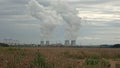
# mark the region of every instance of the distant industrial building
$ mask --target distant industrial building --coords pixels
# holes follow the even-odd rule
[[[76,46],[76,40],[71,40],[71,46]]]
[[[76,40],[65,40],[64,46],[76,46]],[[48,45],[52,46],[52,44],[50,44],[50,41],[40,41],[40,46],[50,46]],[[58,43],[61,44],[63,43]],[[56,44],[57,44],[57,43],[56,42]],[[55,45],[55,44],[54,43],[54,45]]]
[[[70,45],[70,44],[69,40],[65,40],[65,44],[63,45],[68,46]]]
[[[47,46],[50,45],[50,41],[46,41],[46,44]]]
[[[40,41],[40,45],[43,46],[44,46],[44,41]]]

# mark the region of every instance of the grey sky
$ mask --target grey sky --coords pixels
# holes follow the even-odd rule
[[[78,16],[79,16],[83,19],[79,33],[79,37],[77,41],[78,44],[110,44],[119,43],[120,39],[120,4],[120,0],[64,0],[67,2],[77,10],[79,11]],[[23,42],[27,42],[32,43],[30,42],[38,43],[40,40],[40,25],[39,20],[33,17],[29,14],[29,11],[26,6],[28,4],[29,0],[0,0],[0,40],[7,38],[15,39],[19,40]],[[54,35],[52,39],[52,41],[60,40],[62,42],[65,40],[64,35],[64,31],[65,25],[60,25],[59,28],[58,26],[54,32]],[[37,0],[40,4],[40,2],[44,2],[45,5],[49,4],[49,1],[57,1],[55,0]]]

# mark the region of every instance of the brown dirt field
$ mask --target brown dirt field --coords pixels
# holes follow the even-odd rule
[[[37,67],[40,62],[42,62],[40,58],[40,61],[36,62],[34,62],[37,55],[39,53],[45,58],[45,62],[43,60],[43,64],[45,63],[45,65],[52,65],[51,67],[40,67],[42,68],[96,68],[91,66],[95,66],[95,65],[93,64],[95,59],[96,61],[97,59],[99,63],[98,66],[97,65],[95,60],[95,62],[96,65],[98,68],[116,68],[115,64],[118,63],[120,63],[120,50],[118,47],[117,49],[113,48],[68,48],[52,47],[44,47],[36,48],[38,47],[32,48],[20,48],[10,47],[6,48],[0,47],[0,68],[41,68],[39,67]],[[88,63],[87,59],[92,59]],[[101,63],[101,61],[104,61],[108,63]],[[33,66],[30,65],[33,64]],[[87,64],[92,64],[90,65]],[[39,61],[39,58],[38,59]]]

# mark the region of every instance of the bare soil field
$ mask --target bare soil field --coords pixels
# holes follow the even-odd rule
[[[9,47],[0,47],[0,68],[120,68],[120,49],[118,48],[71,48],[49,47],[44,47],[36,48],[38,47],[30,48],[25,48]]]

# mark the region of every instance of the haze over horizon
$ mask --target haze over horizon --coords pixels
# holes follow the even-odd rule
[[[78,11],[77,14],[78,17],[81,17],[82,21],[80,28],[79,28],[80,30],[78,31],[77,44],[87,45],[106,44],[115,44],[120,42],[120,4],[120,0],[64,0],[63,1],[68,3],[73,8],[69,7],[72,9],[76,9]],[[31,16],[27,7],[28,4],[30,0],[1,0],[0,3],[0,40],[6,39],[10,39],[9,38],[31,43],[31,42],[35,43],[39,43],[40,39],[41,41],[40,32],[41,34],[40,29],[41,24],[40,20],[37,19]],[[56,41],[60,42],[59,41],[63,43],[65,39],[65,34],[66,24],[62,22],[59,22],[59,26],[56,26],[55,30],[53,32],[52,36],[50,40],[56,42]],[[39,2],[39,4],[43,4],[45,6],[49,6],[50,3],[56,3],[57,0],[35,0]],[[65,11],[63,8],[61,11]],[[52,21],[53,23],[57,21]],[[72,10],[66,12],[68,12],[68,13]],[[71,12],[75,12],[77,11],[73,11]],[[57,15],[53,16],[56,17]],[[55,11],[53,10],[52,10],[53,12]],[[57,20],[59,20],[58,18]],[[47,17],[47,14],[46,15]]]

